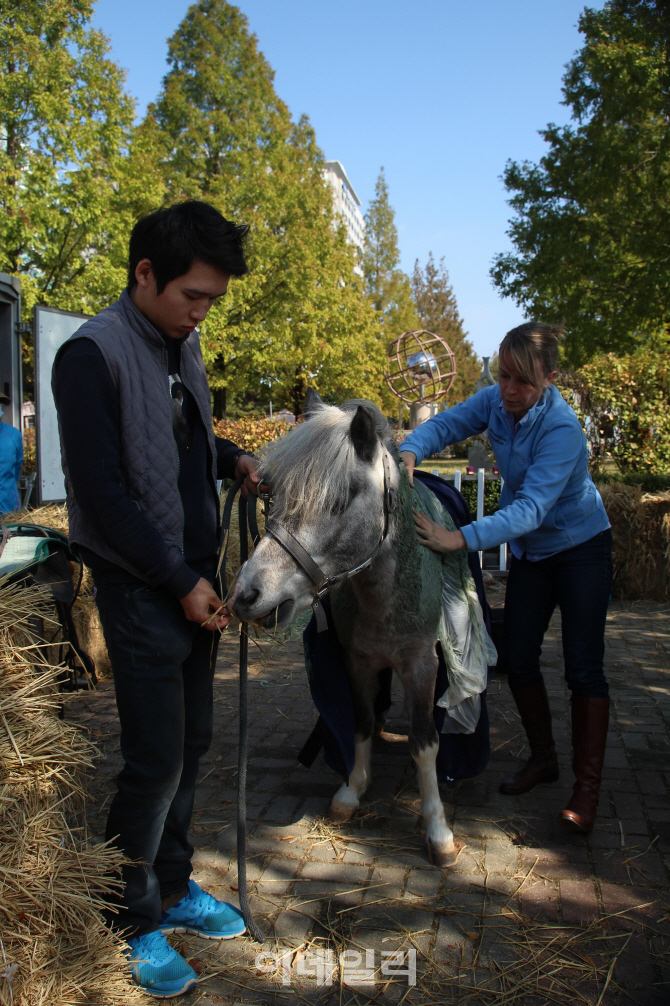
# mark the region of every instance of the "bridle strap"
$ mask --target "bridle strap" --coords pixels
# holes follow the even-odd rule
[[[271,519],[266,522],[266,532],[271,534],[310,578],[319,592],[328,582],[328,578],[296,538],[280,524]]]
[[[384,486],[383,504],[384,514],[384,524],[380,540],[370,556],[360,564],[353,568],[329,577],[322,570],[296,538],[275,520],[269,519],[266,523],[266,530],[284,549],[311,580],[317,590],[312,606],[316,619],[318,632],[326,631],[327,627],[327,619],[320,599],[333,587],[355,575],[370,566],[378,554],[388,535],[391,514],[396,508],[396,490],[391,484],[391,473],[388,452],[383,448]]]

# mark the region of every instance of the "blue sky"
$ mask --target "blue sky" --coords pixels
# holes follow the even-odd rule
[[[418,0],[341,0],[336,5],[319,0],[242,0],[239,4],[275,74],[275,88],[295,117],[307,113],[326,158],[341,160],[366,210],[381,166],[385,169],[398,229],[403,268],[410,272],[417,257],[423,264],[431,250],[437,259],[444,257],[467,330],[479,354],[492,354],[506,330],[524,319],[519,309],[496,293],[488,274],[493,255],[510,247],[506,232],[509,213],[500,176],[508,159],[538,161],[544,147],[537,132],[549,122],[564,123],[570,116],[560,103],[563,68],[582,43],[576,24],[584,4],[578,0]],[[138,101],[138,115],[156,95],[166,70],[166,40],[179,24],[189,4],[181,0],[98,0],[94,22],[110,38],[113,58],[127,71],[128,89]]]

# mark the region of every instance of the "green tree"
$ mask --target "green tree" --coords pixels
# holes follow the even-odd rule
[[[639,345],[664,345],[670,319],[670,272],[667,267],[667,235],[670,230],[670,131],[668,127],[668,21],[661,3],[612,0],[601,10],[585,9],[578,23],[586,43],[567,68],[563,86],[564,102],[571,110],[573,122],[565,127],[550,125],[541,132],[549,147],[539,164],[509,162],[503,176],[515,214],[509,232],[515,251],[497,256],[492,272],[493,280],[503,294],[512,297],[528,314],[548,320],[565,318],[570,332],[565,346],[567,362],[576,367],[597,351],[625,352]]]
[[[365,217],[366,226],[365,245],[362,262],[367,295],[377,315],[381,336],[387,344],[405,331],[415,330],[421,327],[412,296],[410,281],[406,274],[399,269],[400,257],[394,211],[389,201],[388,187],[382,166],[375,188],[375,197],[371,202]]]
[[[666,353],[643,347],[628,355],[599,354],[575,373],[562,376],[561,389],[564,396],[576,410],[587,430],[592,452],[592,468],[598,469],[603,457],[610,454],[620,471],[657,474],[670,472],[670,362]]]
[[[481,364],[463,327],[463,320],[459,314],[456,300],[443,257],[437,266],[430,251],[426,265],[422,268],[416,259],[411,282],[411,291],[421,327],[436,334],[446,341],[455,354],[457,375],[448,397],[448,404],[452,405],[464,400],[472,394],[481,371]]]
[[[627,17],[642,27],[650,36],[659,40],[665,48],[665,68],[660,71],[659,83],[666,96],[666,106],[670,97],[670,9],[665,0],[609,0],[609,5],[613,12]]]
[[[123,72],[107,57],[108,43],[102,34],[87,27],[93,7],[91,0],[63,0],[54,4],[43,0],[5,0],[0,18],[0,240],[0,270],[21,276],[26,310],[38,301],[62,308],[93,312],[106,304],[123,286],[123,265],[117,251],[123,184],[133,117],[133,101],[125,94]]]
[[[251,226],[246,250],[251,272],[243,280],[232,283],[225,300],[211,311],[203,330],[203,350],[215,396],[215,413],[220,417],[234,404],[268,399],[271,379],[273,400],[299,412],[308,383],[333,400],[361,394],[380,402],[383,362],[372,311],[365,301],[361,279],[355,274],[355,249],[347,244],[343,227],[334,220],[331,195],[323,176],[323,158],[307,119],[294,123],[287,108],[274,92],[273,73],[240,11],[224,0],[203,0],[191,6],[169,43],[169,67],[159,99],[149,110],[145,127],[152,125],[162,142],[161,163],[170,200],[196,196],[208,200],[229,218]]]

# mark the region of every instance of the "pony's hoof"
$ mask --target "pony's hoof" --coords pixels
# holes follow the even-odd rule
[[[428,858],[430,863],[440,868],[449,868],[454,867],[457,863],[461,853],[466,847],[465,842],[454,841],[449,845],[445,844],[437,845],[427,841]]]
[[[353,815],[356,808],[346,804],[333,802],[329,809],[327,817],[331,822],[341,824],[349,821]]]
[[[387,743],[408,743],[408,734],[398,734],[381,729],[378,733],[378,736]]]

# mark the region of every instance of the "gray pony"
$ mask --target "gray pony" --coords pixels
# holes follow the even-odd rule
[[[464,551],[443,556],[419,545],[414,527],[412,508],[453,529],[451,518],[423,485],[411,486],[387,423],[377,407],[369,401],[349,401],[340,408],[326,405],[313,392],[306,404],[307,421],[265,448],[261,456],[262,479],[273,488],[272,522],[288,532],[288,541],[296,541],[329,578],[356,568],[372,556],[370,564],[332,590],[331,607],[335,628],[344,649],[356,720],[355,765],[349,779],[334,796],[328,816],[340,823],[351,818],[371,780],[371,741],[374,730],[384,727],[374,705],[388,668],[396,671],[403,684],[410,723],[409,748],[416,764],[429,859],[439,866],[454,866],[460,850],[447,823],[436,776],[438,740],[433,711],[438,661],[435,644],[440,641],[450,673],[450,694],[440,704],[457,708],[467,690],[459,690],[464,665],[485,670],[489,653],[474,585]],[[238,577],[233,610],[243,620],[260,622],[269,628],[285,626],[314,602],[314,580],[271,532],[263,538]],[[459,621],[468,623],[468,655],[461,639],[453,646],[449,625]],[[396,506],[384,506],[392,496]]]

